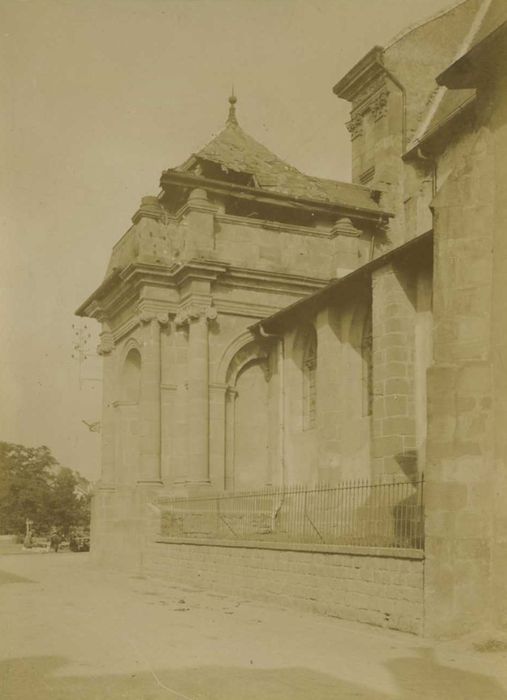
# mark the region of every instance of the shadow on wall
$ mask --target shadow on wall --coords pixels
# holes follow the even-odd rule
[[[418,455],[416,450],[409,450],[394,457],[408,481],[413,484],[415,489],[414,493],[399,502],[393,509],[393,517],[396,542],[405,547],[422,549],[424,545],[424,515],[422,511],[424,507],[421,481],[421,475],[418,470]]]
[[[397,690],[392,694],[372,689],[376,683],[371,679],[370,686],[342,680],[335,676],[300,667],[267,669],[209,666],[181,669],[157,669],[153,671],[139,671],[121,675],[81,675],[64,675],[68,660],[61,657],[29,657],[0,661],[0,677],[2,681],[2,697],[8,700],[19,698],[36,698],[42,700],[165,700],[169,697],[182,700],[309,700],[459,700],[507,700],[507,694],[495,680],[486,676],[441,665],[434,658],[432,650],[418,649],[418,657],[394,659],[386,664]]]

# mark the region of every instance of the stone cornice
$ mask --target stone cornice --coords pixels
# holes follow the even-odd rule
[[[175,218],[179,221],[190,213],[195,212],[216,215],[220,208],[219,206],[205,200],[188,200],[177,212]]]
[[[351,102],[355,100],[364,88],[365,84],[380,76],[384,71],[381,63],[383,52],[382,47],[375,46],[334,86],[333,91],[338,97]]]
[[[383,56],[383,49],[377,46],[365,55],[335,86],[333,90],[337,96],[352,103],[351,118],[346,126],[350,133],[352,141],[363,134],[363,116],[369,111],[376,122],[387,113],[389,91],[387,85],[388,72],[382,64]]]
[[[352,104],[352,114],[356,115],[363,114],[369,110],[373,112],[374,116],[385,102],[389,92],[387,88],[386,78],[386,74],[379,74],[363,86],[357,97]]]
[[[112,319],[127,312],[130,316],[112,330],[115,343],[136,328],[142,320],[142,316],[152,314],[174,317],[184,312],[186,324],[192,317],[191,307],[201,311],[211,306],[211,295],[192,291],[190,286],[181,297],[184,284],[193,280],[218,282],[213,311],[206,312],[208,320],[214,320],[208,315],[216,312],[244,316],[254,319],[268,316],[279,309],[270,305],[247,303],[224,297],[219,290],[221,286],[247,289],[253,292],[269,292],[299,297],[308,295],[322,288],[329,280],[286,273],[265,271],[227,265],[214,261],[200,260],[169,268],[142,264],[132,264],[106,281],[80,310],[81,314],[101,320]]]
[[[293,293],[306,295],[326,285],[330,281],[326,279],[279,272],[269,272],[240,267],[231,267],[227,270],[227,274],[220,277],[220,285],[239,287],[257,291],[269,291],[285,293]]]
[[[305,236],[323,238],[328,238],[333,237],[333,226],[319,228],[311,226],[298,225],[272,221],[268,219],[255,219],[227,213],[221,211],[219,207],[215,205],[201,206],[197,204],[187,202],[173,215],[166,214],[164,224],[179,224],[184,217],[191,211],[212,212],[216,221],[225,224],[244,226],[250,228],[271,230]],[[119,245],[131,229],[129,229],[113,247],[113,251]],[[350,216],[337,218],[345,218],[350,221]]]
[[[130,334],[133,330],[139,326],[139,320],[137,315],[133,313],[133,316],[116,328],[113,333],[115,343],[118,343],[121,339]]]
[[[161,187],[176,186],[188,188],[201,188],[208,191],[235,197],[241,199],[269,204],[273,204],[293,210],[295,209],[321,213],[333,216],[352,216],[358,219],[375,222],[386,213],[373,204],[369,207],[360,206],[323,200],[316,200],[301,196],[289,196],[284,193],[256,188],[208,178],[174,170],[167,170],[162,173],[161,182]]]
[[[169,275],[173,285],[179,287],[186,281],[196,279],[214,281],[228,269],[228,264],[210,260],[190,260],[190,261],[178,264],[169,270]]]
[[[327,238],[331,238],[331,225],[326,229],[320,229],[313,227],[304,226],[281,223],[263,219],[256,219],[223,213],[219,213],[214,217],[219,223],[244,226],[257,229],[264,229],[312,237]]]
[[[355,139],[363,134],[363,120],[366,113],[370,112],[373,116],[374,121],[377,121],[387,114],[389,92],[383,75],[381,78],[371,82],[365,89],[365,93],[360,94],[362,98],[359,104],[353,103],[350,121],[346,123],[346,127],[351,135],[351,140]]]
[[[263,318],[271,315],[279,310],[280,306],[275,306],[262,304],[239,302],[228,299],[221,299],[219,296],[214,298],[214,305],[219,314],[239,316],[255,319]]]

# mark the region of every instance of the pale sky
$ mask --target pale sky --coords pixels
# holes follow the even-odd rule
[[[231,84],[235,86],[239,124],[284,159],[310,174],[349,180],[350,137],[344,126],[350,107],[332,94],[332,86],[375,44],[384,45],[402,29],[454,3],[447,0],[0,0],[1,72],[0,112],[2,167],[0,173],[0,322],[2,342],[0,352],[0,439],[32,446],[46,444],[60,462],[95,480],[99,475],[99,434],[90,432],[82,422],[100,419],[100,377],[100,359],[92,357],[80,366],[72,357],[74,310],[102,281],[112,244],[125,232],[143,194],[157,194],[160,171],[179,164],[212,137],[225,123]],[[97,331],[95,321],[86,322],[92,334]],[[89,348],[95,352],[96,340],[92,336]]]

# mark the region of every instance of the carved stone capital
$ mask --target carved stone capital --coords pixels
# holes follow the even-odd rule
[[[184,326],[189,325],[191,321],[194,321],[199,319],[201,315],[201,311],[196,307],[192,305],[188,305],[178,311],[174,319],[176,327],[180,327]]]
[[[189,320],[185,313],[178,312],[175,316],[174,319],[174,323],[176,327],[176,328],[180,328],[188,324]]]
[[[218,313],[215,307],[211,306],[203,307],[191,304],[179,310],[174,319],[176,327],[179,327],[187,325],[204,317],[206,321],[210,322],[216,320]]]
[[[375,121],[377,121],[386,115],[387,111],[388,98],[389,92],[387,89],[383,89],[383,90],[374,96],[373,100],[369,103],[369,107],[373,115]]]
[[[367,112],[371,112],[374,120],[377,121],[386,115],[387,109],[389,92],[384,79],[378,79],[371,82],[363,89],[359,95],[359,99],[354,100],[350,121],[346,125],[351,135],[352,141],[362,135],[364,130],[363,117]]]
[[[205,309],[205,316],[207,321],[210,322],[216,321],[218,314],[217,308],[211,305]]]
[[[351,115],[351,120],[346,123],[346,127],[351,135],[351,139],[353,140],[357,138],[363,134],[363,118],[362,114],[357,113]]]
[[[145,310],[141,310],[138,315],[138,319],[141,324],[147,324],[151,322],[152,320],[156,318],[155,314],[153,312]]]
[[[167,312],[161,312],[157,313],[156,318],[158,322],[161,326],[166,326],[169,322],[169,316]]]
[[[110,332],[100,333],[100,342],[97,348],[97,354],[103,356],[108,354],[112,352],[114,348],[114,342],[112,334]]]
[[[145,309],[140,311],[138,315],[138,319],[141,324],[148,324],[155,320],[161,325],[166,325],[169,321],[169,317],[167,312],[158,312],[150,311]]]

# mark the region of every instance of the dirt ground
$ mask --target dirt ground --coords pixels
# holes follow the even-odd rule
[[[0,554],[0,697],[4,700],[302,700],[507,700],[507,656],[498,641],[483,639],[482,653],[470,641],[435,643],[408,635],[359,625],[317,615],[281,609],[185,587],[93,569],[88,554],[60,553],[22,553]]]

